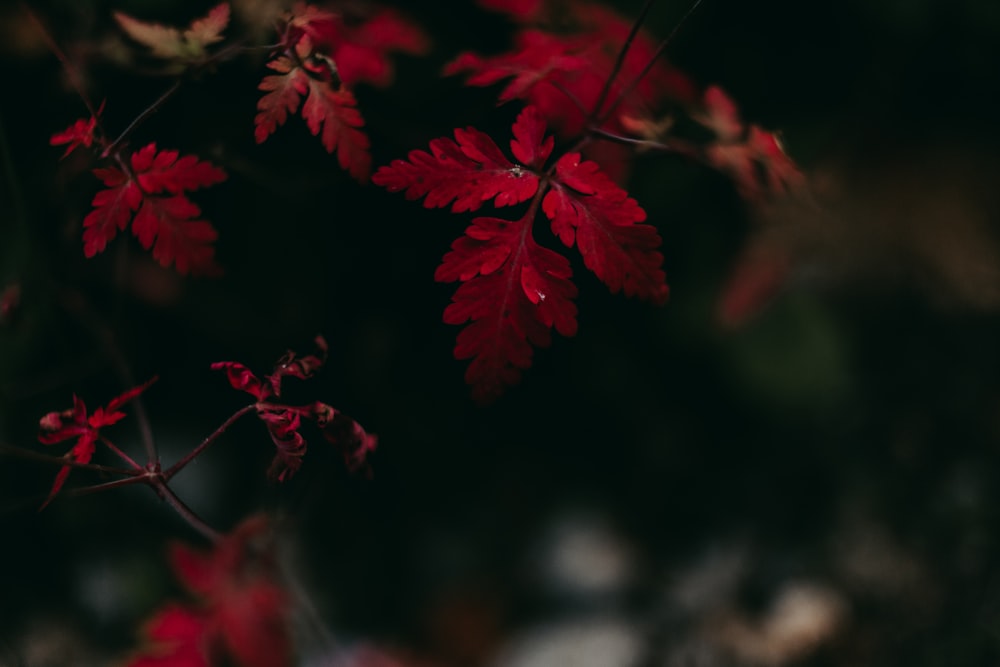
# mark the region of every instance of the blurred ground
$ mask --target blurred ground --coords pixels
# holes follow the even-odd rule
[[[69,405],[74,392],[98,404],[122,390],[102,336],[109,330],[136,378],[162,376],[145,401],[165,457],[179,457],[242,403],[207,365],[228,358],[265,370],[288,347],[304,350],[318,331],[331,342],[331,363],[309,394],[347,411],[381,437],[372,482],[348,476],[333,453],[314,446],[299,477],[277,489],[263,479],[271,445],[259,424],[249,421],[178,479],[178,492],[217,526],[230,526],[257,509],[282,516],[286,568],[299,587],[303,664],[409,664],[527,666],[982,665],[1000,662],[1000,544],[996,538],[1000,452],[1000,271],[996,100],[1000,77],[1000,8],[985,0],[815,3],[707,0],[676,38],[671,58],[702,84],[720,83],[740,102],[744,118],[783,132],[786,148],[809,175],[821,207],[753,221],[724,178],[680,161],[649,157],[638,162],[629,189],[662,232],[672,299],[662,310],[609,295],[594,279],[580,277],[580,333],[542,353],[520,387],[485,410],[472,404],[451,351],[456,330],[439,321],[452,289],[432,282],[434,267],[467,220],[352,184],[295,121],[263,148],[253,145],[251,126],[260,63],[244,61],[187,88],[144,128],[142,138],[207,156],[230,171],[230,181],[198,198],[220,232],[221,280],[182,280],[160,269],[124,237],[92,261],[79,252],[79,223],[95,188],[84,161],[59,161],[47,138],[84,113],[54,59],[10,6],[0,15],[5,93],[1,100],[0,286],[19,285],[19,307],[0,331],[0,435],[4,442],[33,448],[38,417]],[[0,461],[0,666],[105,664],[133,644],[135,627],[164,596],[177,593],[162,556],[166,539],[198,539],[145,489],[67,500],[36,513],[54,471],[4,457]],[[410,9],[436,41],[427,59],[401,59],[396,86],[359,92],[378,165],[466,124],[506,129],[513,110],[493,110],[491,93],[437,77],[442,64],[462,48],[502,47],[507,25],[470,7],[428,4]],[[94,98],[107,100],[107,122],[121,127],[166,86],[110,63],[111,10],[168,17],[172,2],[31,2],[71,57],[84,62]],[[743,249],[764,239],[796,258],[789,282],[767,307],[738,328],[722,327],[715,315],[720,294]],[[648,29],[664,36],[687,7],[663,2],[653,10]],[[121,445],[136,446],[133,422],[117,427]]]

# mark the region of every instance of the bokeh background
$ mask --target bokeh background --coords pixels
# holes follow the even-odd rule
[[[17,5],[0,10],[4,94],[0,95],[0,289],[19,288],[19,304],[0,327],[0,442],[33,449],[40,415],[70,406],[73,392],[95,407],[123,390],[121,363],[137,381],[160,375],[144,401],[165,460],[175,460],[244,403],[209,363],[237,359],[264,373],[288,347],[305,352],[318,332],[332,345],[326,371],[297,391],[348,412],[381,438],[371,481],[351,476],[316,436],[300,475],[279,488],[264,479],[272,445],[262,425],[249,418],[177,479],[177,492],[222,530],[259,510],[279,516],[283,567],[297,590],[296,626],[304,664],[692,666],[765,665],[985,665],[1000,661],[1000,367],[999,126],[1000,6],[984,0],[851,0],[836,2],[706,0],[673,40],[669,58],[700,84],[719,84],[736,98],[745,119],[778,131],[814,189],[818,207],[754,216],[724,176],[677,158],[642,156],[627,184],[663,237],[671,300],[663,309],[611,295],[574,259],[581,332],[540,352],[522,384],[485,409],[473,403],[451,352],[457,330],[440,321],[454,287],[433,282],[433,269],[470,217],[431,210],[348,178],[295,118],[263,146],[253,144],[252,122],[262,61],[248,56],[190,84],[141,129],[135,138],[207,157],[230,172],[229,181],[195,196],[218,229],[222,279],[188,279],[161,269],[126,235],[91,261],[81,255],[80,222],[98,185],[82,152],[61,162],[47,138],[86,113],[62,69]],[[200,540],[144,487],[58,501],[39,514],[54,469],[6,456],[0,459],[0,666],[111,665],[134,645],[136,627],[167,597],[180,595],[163,558],[167,540]],[[518,106],[495,108],[495,89],[469,89],[439,71],[460,50],[498,51],[508,43],[511,24],[468,3],[397,3],[428,31],[434,49],[423,58],[399,57],[393,87],[357,90],[378,165],[469,124],[505,137]],[[111,11],[183,24],[211,5],[154,1],[28,3],[80,70],[109,127],[122,128],[170,84],[135,61],[111,20]],[[781,248],[793,267],[778,292],[737,325],[721,324],[717,309],[736,265],[749,247]],[[646,28],[666,36],[688,7],[659,1]],[[117,443],[138,453],[138,430],[130,418],[113,431]],[[641,2],[617,2],[622,15],[635,15]],[[99,481],[74,472],[70,484]]]

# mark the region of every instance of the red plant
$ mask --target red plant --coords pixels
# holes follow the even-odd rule
[[[137,464],[112,443],[100,434],[100,429],[117,423],[127,415],[119,409],[147,389],[158,378],[154,378],[141,385],[133,388],[112,399],[105,407],[100,407],[88,416],[85,403],[74,394],[73,399],[74,408],[58,412],[50,412],[43,416],[39,423],[38,440],[45,445],[54,445],[76,437],[76,442],[64,458],[75,464],[89,464],[96,450],[96,444],[99,440],[134,468],[138,468]],[[57,475],[42,509],[52,501],[65,483],[72,466],[64,465]]]
[[[257,516],[245,520],[229,534],[219,539],[210,551],[205,552],[177,543],[170,547],[170,561],[175,575],[198,602],[165,604],[145,625],[146,647],[127,662],[128,667],[197,667],[224,664],[242,667],[281,667],[292,664],[292,643],[287,621],[289,605],[288,595],[279,583],[268,534],[270,527],[267,517]]]
[[[365,125],[350,87],[361,81],[385,87],[392,81],[392,70],[386,54],[394,50],[421,54],[427,47],[426,40],[420,30],[389,10],[378,10],[358,25],[349,25],[341,15],[297,1],[291,12],[285,13],[281,49],[266,66],[278,74],[265,76],[259,87],[266,94],[258,101],[255,122],[256,143],[262,143],[297,110],[303,97],[302,115],[312,135],[320,135],[323,146],[330,153],[337,151],[340,166],[361,182],[367,180],[371,166],[368,138],[361,129]]]
[[[472,128],[455,130],[455,141],[444,137],[431,141],[431,152],[411,151],[408,162],[397,160],[377,171],[372,180],[392,191],[403,191],[409,200],[423,197],[425,208],[451,206],[454,212],[475,211],[491,199],[498,208],[532,200],[525,214],[515,221],[490,217],[474,218],[464,237],[457,240],[434,276],[439,282],[463,281],[443,317],[450,325],[472,321],[459,336],[455,354],[458,359],[472,358],[466,377],[477,399],[485,401],[495,398],[531,364],[532,346],[547,347],[551,328],[568,337],[576,333],[576,287],[570,282],[571,270],[567,259],[537,244],[531,232],[539,208],[550,221],[552,231],[567,247],[577,246],[587,267],[613,291],[662,303],[668,295],[659,247],[660,238],[654,227],[643,223],[645,214],[635,201],[603,174],[596,163],[582,159],[578,152],[566,153],[546,168],[555,142],[545,136],[545,121],[534,107],[525,108],[514,123],[511,150],[518,162],[510,162],[489,136]]]
[[[300,358],[290,351],[280,358],[272,372],[262,381],[243,365],[236,362],[218,362],[212,364],[212,370],[224,370],[233,388],[250,393],[257,401],[254,406],[259,417],[267,427],[277,451],[267,474],[272,480],[286,481],[299,469],[306,450],[306,443],[299,431],[303,417],[313,421],[325,439],[341,451],[348,469],[354,472],[360,470],[368,471],[367,455],[377,447],[377,438],[369,434],[355,421],[325,403],[317,402],[304,406],[291,406],[274,402],[280,396],[282,379],[288,376],[304,379],[311,377],[325,362],[328,347],[322,336],[315,339],[320,356],[310,355]]]
[[[660,233],[625,187],[627,158],[639,151],[673,153],[727,173],[740,194],[759,209],[802,187],[804,180],[774,134],[743,121],[734,102],[717,86],[702,89],[661,58],[670,38],[657,45],[642,28],[651,1],[631,23],[598,3],[581,0],[478,0],[481,7],[505,14],[514,25],[510,49],[498,54],[460,53],[443,68],[446,75],[464,75],[467,86],[498,86],[498,103],[522,102],[509,142],[500,142],[475,127],[464,127],[372,172],[370,142],[355,92],[357,86],[387,87],[394,79],[392,53],[423,54],[430,44],[423,31],[396,11],[350,2],[317,5],[300,1],[270,18],[277,33],[271,44],[249,44],[249,38],[229,38],[231,7],[223,2],[181,28],[114,13],[116,23],[174,83],[116,136],[106,131],[103,103],[96,108],[77,84],[88,115],[51,136],[50,145],[90,151],[97,163],[92,172],[102,183],[81,223],[84,256],[93,258],[127,227],[158,263],[181,274],[220,275],[215,257],[218,234],[190,194],[228,179],[227,170],[186,151],[160,149],[156,140],[135,141],[138,130],[165,106],[186,81],[216,70],[225,61],[255,51],[267,53],[251,128],[257,145],[269,140],[295,114],[351,177],[455,213],[516,207],[511,213],[478,214],[448,249],[434,275],[435,281],[460,283],[443,315],[445,323],[459,326],[454,357],[469,361],[465,376],[477,401],[494,400],[532,365],[535,348],[549,346],[553,330],[566,337],[577,334],[577,291],[570,258],[548,245],[576,248],[583,265],[613,292],[663,305],[668,296]],[[208,525],[174,493],[170,480],[221,438],[232,424],[252,412],[262,421],[275,448],[267,473],[271,481],[288,482],[303,465],[310,427],[338,449],[348,470],[370,473],[368,458],[379,442],[355,420],[325,402],[288,403],[281,393],[285,378],[309,379],[326,364],[327,342],[318,336],[314,354],[285,353],[267,375],[257,375],[240,362],[220,361],[210,366],[252,399],[174,464],[163,467],[144,412],[136,406],[147,457],[142,465],[108,439],[103,431],[124,419],[123,405],[139,398],[155,379],[125,392],[91,414],[75,394],[72,408],[43,416],[37,438],[45,446],[74,441],[64,456],[28,455],[60,466],[43,507],[57,497],[144,483],[213,544],[207,551],[173,545],[169,561],[192,599],[163,605],[145,626],[145,647],[130,658],[129,667],[236,665],[247,667],[281,667],[291,663],[293,651],[287,622],[290,598],[278,581],[266,519],[254,516],[224,536]],[[723,302],[723,316],[737,322],[781,282],[789,263],[770,254],[749,267]],[[74,490],[62,490],[72,467],[121,478]],[[0,323],[9,323],[22,297],[16,281],[1,294]],[[127,464],[123,469],[92,463],[100,442]],[[229,152],[219,151],[215,160],[228,167]],[[249,137],[251,112],[242,121]],[[69,71],[70,61],[52,44]]]

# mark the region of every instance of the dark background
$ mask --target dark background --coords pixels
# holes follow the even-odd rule
[[[321,376],[296,388],[303,401],[321,399],[352,415],[380,438],[372,481],[350,476],[315,434],[301,474],[279,488],[264,479],[272,447],[262,425],[250,418],[177,479],[179,494],[222,530],[257,510],[277,513],[290,545],[285,565],[315,607],[304,636],[361,637],[445,664],[482,664],[523,630],[558,619],[610,613],[642,629],[645,664],[766,664],[718,629],[718,615],[757,622],[792,581],[817,583],[838,603],[836,630],[774,665],[984,665],[1000,660],[1000,594],[997,498],[1000,389],[1000,265],[996,243],[1000,7],[991,2],[867,1],[821,3],[706,0],[675,38],[670,59],[701,84],[717,83],[734,95],[745,119],[782,132],[785,146],[818,191],[821,211],[784,217],[795,269],[778,297],[742,327],[720,326],[716,306],[739,253],[769,221],[754,220],[725,177],[676,158],[642,156],[628,186],[661,233],[671,300],[663,309],[611,295],[573,258],[580,313],[580,334],[539,352],[521,384],[489,408],[474,405],[451,352],[458,329],[440,321],[454,287],[433,282],[434,268],[471,217],[435,210],[351,181],[295,117],[262,146],[254,145],[251,128],[262,61],[242,58],[183,88],[135,137],[211,159],[229,172],[228,182],[194,196],[218,231],[222,279],[186,279],[158,268],[127,234],[91,261],[81,255],[80,222],[97,187],[82,151],[61,162],[47,138],[86,113],[58,64],[14,5],[4,10],[0,283],[21,285],[21,308],[0,332],[0,435],[6,444],[34,449],[38,417],[70,406],[73,392],[94,408],[124,389],[113,358],[120,354],[136,381],[161,376],[144,400],[166,462],[180,456],[245,403],[208,364],[237,359],[264,373],[288,347],[305,353],[317,332],[331,343],[330,361]],[[144,488],[63,500],[38,513],[55,470],[5,456],[0,467],[0,665],[97,664],[134,644],[134,628],[165,596],[178,594],[162,556],[166,540],[199,538]],[[393,87],[357,90],[378,166],[468,124],[505,138],[518,106],[494,107],[495,89],[472,89],[438,72],[460,50],[497,51],[508,42],[510,24],[462,3],[422,3],[406,8],[433,39],[434,49],[422,58],[399,57]],[[170,83],[125,66],[110,11],[183,24],[210,6],[149,2],[31,3],[81,72],[95,101],[107,99],[105,123],[121,129]],[[580,517],[602,528],[628,564],[623,582],[597,596],[548,585],[537,563],[555,529]],[[687,611],[672,609],[670,593],[694,567],[711,572],[719,554],[742,565],[715,601]],[[646,28],[666,36],[688,7],[657,2]],[[132,417],[114,429],[115,442],[140,455]],[[38,639],[75,657],[73,662],[29,657]],[[698,637],[705,662],[684,663],[674,652]],[[97,481],[76,471],[69,485]],[[635,15],[639,3],[622,3],[622,15]]]

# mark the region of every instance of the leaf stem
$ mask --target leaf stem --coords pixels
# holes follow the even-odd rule
[[[213,443],[234,423],[248,413],[256,409],[257,404],[251,404],[238,410],[221,424],[215,431],[208,436],[196,447],[181,459],[169,468],[163,474],[163,478],[168,481],[204,451],[209,446]]]

